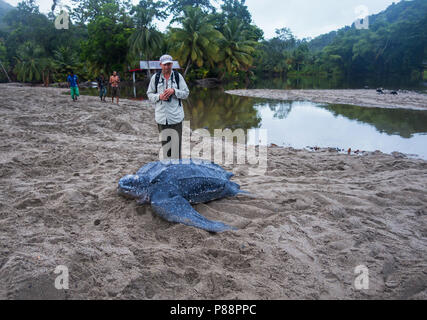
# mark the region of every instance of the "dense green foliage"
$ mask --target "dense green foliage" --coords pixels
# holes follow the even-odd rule
[[[153,0],[142,0],[137,6],[133,6],[131,13],[135,28],[128,40],[129,48],[129,60],[132,65],[139,60],[144,60],[148,61],[161,54],[160,52],[164,39],[163,34],[158,31],[153,23],[154,17],[160,20],[164,20],[167,16],[162,10],[166,5],[166,3],[161,1],[154,2]]]
[[[202,10],[196,7],[187,7],[184,11],[184,15],[176,20],[182,24],[182,28],[170,28],[170,40],[175,44],[172,48],[174,54],[185,62],[185,66],[184,77],[190,68],[194,65],[198,67],[208,64],[209,67],[213,67],[215,62],[218,62],[219,47],[218,43],[222,36],[220,32],[214,28],[210,21],[209,16],[203,13]]]
[[[336,56],[329,66],[354,76],[364,76],[368,75],[381,77],[406,75],[419,79],[423,70],[423,61],[426,57],[425,52],[427,41],[427,1],[417,0],[411,2],[403,1],[398,4],[392,4],[386,11],[370,17],[370,25],[368,30],[358,30],[353,28],[341,29],[331,43],[322,50],[321,60],[331,56]]]
[[[6,26],[2,20],[3,20],[3,18],[7,13],[9,11],[13,9],[13,7],[7,3],[1,0],[0,1],[0,30],[5,28]]]
[[[47,15],[41,13],[33,0],[22,0],[14,10],[1,11],[5,4],[0,0],[0,22],[4,27],[0,31],[0,60],[14,80],[36,82],[64,81],[67,72],[72,68],[82,79],[93,80],[99,72],[109,73],[116,69],[123,75],[131,68],[138,66],[140,60],[154,60],[164,53],[170,53],[179,61],[188,79],[214,77],[226,80],[240,81],[273,75],[339,75],[343,77],[387,78],[392,77],[409,77],[415,80],[422,79],[427,59],[427,0],[402,1],[392,5],[383,12],[369,17],[370,23],[369,29],[358,30],[354,25],[311,39],[297,39],[286,25],[276,31],[276,36],[271,39],[265,39],[262,30],[255,25],[244,0],[220,0],[220,10],[215,9],[210,0],[177,0],[167,1],[142,0],[135,6],[128,0],[73,0],[74,6],[67,9],[70,14],[69,29],[57,30],[54,25],[55,18],[60,12],[56,1],[52,1],[52,12]],[[154,21],[169,19],[175,23],[164,32],[158,30]],[[0,82],[7,79],[0,69]]]

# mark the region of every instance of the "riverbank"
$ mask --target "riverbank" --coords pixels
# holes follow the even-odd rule
[[[225,166],[236,174],[233,180],[258,197],[252,198],[242,196],[196,205],[195,209],[207,217],[235,226],[238,230],[215,234],[178,224],[171,224],[157,217],[148,206],[142,206],[116,195],[117,182],[123,175],[132,173],[148,162],[158,160],[159,145],[153,110],[145,101],[121,100],[121,105],[100,102],[97,97],[83,96],[75,104],[63,89],[0,85],[4,99],[0,103],[0,299],[332,299],[427,299],[427,277],[426,273],[427,237],[426,215],[427,161],[407,158],[401,154],[387,155],[379,152],[348,156],[331,149],[322,149],[315,152],[275,147],[268,148],[268,167],[265,175],[249,176],[248,165]],[[56,290],[54,270],[59,264],[69,268],[69,290]],[[369,269],[369,290],[356,290],[354,283],[357,276],[354,269],[362,264]]]
[[[396,95],[392,95],[389,90],[384,90],[385,94],[380,94],[372,89],[348,89],[326,90],[282,90],[260,89],[249,89],[247,90],[229,90],[225,93],[242,96],[281,100],[308,101],[318,103],[341,104],[355,105],[365,107],[392,108],[400,108],[418,110],[427,110],[427,94],[423,94],[409,91],[400,92]]]

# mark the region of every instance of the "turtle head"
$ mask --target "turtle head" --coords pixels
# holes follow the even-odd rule
[[[131,198],[137,198],[139,203],[145,203],[149,202],[149,197],[148,190],[149,182],[147,178],[143,176],[135,175],[127,175],[120,179],[118,186],[118,193],[119,195]]]

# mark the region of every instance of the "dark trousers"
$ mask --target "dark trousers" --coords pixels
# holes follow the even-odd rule
[[[162,141],[162,143],[164,158],[165,159],[177,158],[176,156],[172,156],[172,148],[174,148],[178,147],[178,153],[179,159],[181,159],[182,137],[182,121],[181,123],[175,124],[169,125],[171,124],[161,125],[163,124],[158,124],[158,128],[159,132],[161,135],[163,140],[167,139],[165,140],[167,141]],[[172,139],[170,133],[170,129],[175,130],[175,131],[178,135],[178,146],[173,146],[173,145],[165,150],[166,147],[164,147],[167,143],[171,142]],[[169,129],[168,131],[163,131],[167,129]]]

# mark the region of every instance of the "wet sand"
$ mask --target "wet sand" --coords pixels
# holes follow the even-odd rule
[[[340,154],[331,149],[322,149],[315,152],[275,147],[268,148],[268,167],[265,175],[248,175],[249,166],[228,166],[235,174],[233,180],[258,197],[241,196],[195,205],[196,210],[207,217],[235,226],[238,230],[215,234],[183,225],[166,222],[155,215],[149,206],[138,206],[135,201],[122,198],[116,194],[117,182],[123,175],[132,173],[148,162],[158,160],[159,144],[153,109],[145,102],[122,100],[120,106],[101,102],[95,97],[83,96],[74,104],[64,89],[20,87],[0,84],[1,97],[0,109],[0,299],[344,299],[427,299],[427,161],[407,158],[399,153],[388,155],[378,152],[368,153],[363,156]],[[69,290],[57,290],[54,286],[57,275],[53,272],[59,264],[69,268]],[[365,265],[369,271],[369,290],[356,290],[354,283],[357,276],[355,267]]]
[[[253,89],[249,90],[232,90],[226,91],[226,93],[243,96],[282,100],[307,101],[318,103],[343,104],[354,105],[366,107],[391,108],[400,108],[418,110],[427,110],[427,94],[423,94],[409,91],[400,92],[396,95],[392,95],[389,90],[385,90],[386,94],[380,94],[372,89],[357,89],[335,90],[281,90],[259,89]]]

